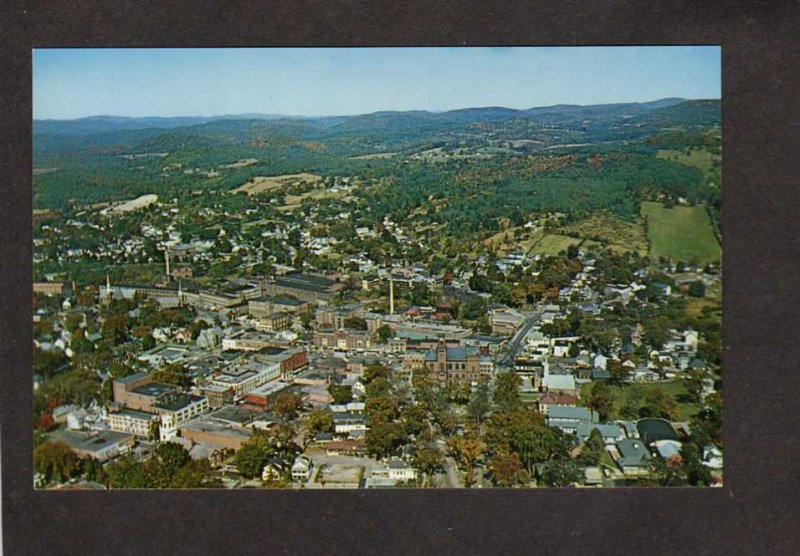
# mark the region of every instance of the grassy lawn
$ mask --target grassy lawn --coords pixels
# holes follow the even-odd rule
[[[698,206],[691,207],[685,206],[679,206],[669,209],[656,202],[642,202],[641,213],[647,220],[647,235],[651,245],[651,257],[656,258],[666,256],[678,261],[689,261],[695,257],[702,263],[714,261],[720,258],[720,247],[713,232],[710,219],[704,207]]]
[[[676,420],[679,421],[687,420],[698,412],[698,406],[691,401],[689,394],[682,380],[674,380],[669,382],[649,383],[637,383],[641,390],[644,397],[648,392],[656,388],[660,388],[674,397],[676,401],[677,410],[676,415]],[[631,384],[625,384],[621,386],[612,385],[611,388],[614,393],[616,402],[615,407],[616,413],[624,405],[631,390]],[[582,400],[586,400],[591,388],[592,382],[582,384],[580,393]],[[615,417],[619,417],[618,413]]]
[[[719,157],[706,150],[707,149],[691,149],[687,154],[681,151],[673,150],[658,150],[656,157],[675,162],[700,169],[704,174],[708,174],[711,169],[713,161]]]

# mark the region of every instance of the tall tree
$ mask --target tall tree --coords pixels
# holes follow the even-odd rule
[[[34,469],[43,475],[47,481],[55,480],[58,481],[64,481],[78,472],[80,468],[80,460],[70,448],[67,444],[61,441],[50,441],[40,444],[34,451]]]
[[[456,461],[465,474],[465,487],[470,488],[475,482],[475,469],[478,462],[485,452],[486,446],[482,441],[479,435],[476,431],[471,431],[462,436],[453,436],[448,441],[448,447],[452,451]]]
[[[588,407],[598,413],[601,421],[607,421],[613,413],[615,400],[613,390],[603,381],[595,381],[592,386],[587,402]]]
[[[479,382],[472,394],[469,402],[467,406],[467,412],[470,418],[476,422],[481,424],[491,408],[489,382],[487,378],[483,378]]]
[[[519,408],[522,404],[520,393],[521,378],[512,370],[498,373],[493,394],[493,404],[495,409],[499,412],[510,412]]]
[[[490,470],[496,481],[501,487],[510,487],[522,482],[523,476],[523,469],[518,454],[512,452],[500,451],[491,458],[490,465]]]

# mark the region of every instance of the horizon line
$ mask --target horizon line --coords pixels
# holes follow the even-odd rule
[[[303,118],[307,119],[320,118],[350,117],[363,116],[381,113],[393,113],[424,112],[434,114],[441,114],[463,110],[497,108],[522,112],[536,109],[551,108],[562,106],[567,106],[585,108],[599,106],[634,104],[646,104],[671,99],[678,99],[685,102],[692,101],[721,100],[721,96],[717,97],[688,98],[684,97],[662,97],[650,100],[604,102],[591,104],[581,104],[561,103],[523,108],[511,108],[501,105],[467,106],[445,110],[433,110],[418,108],[412,108],[401,110],[394,110],[390,109],[344,114],[290,114],[263,112],[249,112],[208,115],[210,114],[160,115],[135,116],[111,114],[94,114],[69,118],[32,118],[33,121],[67,122],[95,118],[116,118],[135,119],[158,118],[168,119],[189,118],[222,118],[252,115],[257,116],[273,116],[277,119],[284,118]]]

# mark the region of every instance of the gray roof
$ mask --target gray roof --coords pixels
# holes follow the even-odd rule
[[[576,433],[578,437],[584,438],[584,437],[588,438],[591,434],[592,430],[596,429],[599,431],[603,438],[617,438],[624,435],[621,426],[614,424],[604,424],[598,423],[580,422],[578,424]]]
[[[587,408],[578,406],[551,406],[548,411],[548,417],[551,419],[561,420],[568,419],[566,420],[597,421],[597,416]]]
[[[446,347],[446,353],[447,361],[466,361],[468,356],[477,353],[477,349],[470,347]],[[437,361],[437,349],[426,351],[425,356],[426,361]]]
[[[174,391],[178,387],[172,385],[153,382],[148,384],[137,387],[132,390],[135,394],[157,397],[168,392]]]
[[[80,450],[92,453],[100,452],[110,447],[120,443],[125,442],[132,438],[131,434],[109,431],[103,431],[96,434],[77,431],[57,431],[48,435],[49,438],[64,441],[72,450]]]
[[[257,302],[270,302],[274,304],[289,306],[298,306],[302,305],[307,304],[307,302],[290,297],[286,296],[262,296],[251,300]]]
[[[626,439],[618,441],[616,445],[621,457],[618,461],[619,465],[623,467],[634,467],[641,466],[646,460],[650,458],[650,454],[641,440],[631,439]]]
[[[677,434],[670,423],[666,420],[657,418],[640,419],[637,423],[637,429],[643,442],[646,444],[659,440],[678,440]]]
[[[177,411],[186,407],[192,403],[197,402],[203,399],[203,397],[197,396],[190,394],[177,394],[173,396],[167,396],[154,404],[153,406],[171,411]]]

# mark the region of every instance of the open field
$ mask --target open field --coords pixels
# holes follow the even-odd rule
[[[293,209],[302,203],[305,199],[324,200],[340,199],[345,197],[350,193],[342,191],[332,192],[326,189],[317,189],[319,190],[310,191],[301,195],[287,195],[285,199],[285,204],[278,209],[280,210]]]
[[[672,395],[676,402],[676,421],[684,421],[695,415],[699,409],[697,405],[693,403],[686,387],[682,380],[673,380],[666,382],[623,384],[622,386],[610,385],[611,390],[613,391],[615,402],[615,412],[617,417],[620,408],[624,406],[632,390],[638,388],[644,398],[652,390],[659,388]],[[589,382],[582,385],[580,391],[581,399],[586,400],[593,383]]]
[[[219,168],[226,169],[234,169],[241,168],[257,164],[259,159],[251,158],[248,159],[242,159],[232,163],[225,164],[219,165]]]
[[[146,207],[157,202],[158,196],[154,194],[146,194],[132,200],[127,201],[107,209],[107,214],[116,214],[129,212]]]
[[[583,240],[580,238],[575,238],[567,236],[554,234],[548,234],[543,236],[540,240],[531,247],[531,253],[545,255],[556,255],[562,251],[564,251],[571,245],[579,245]]]
[[[705,175],[710,172],[713,162],[719,159],[719,156],[713,154],[705,149],[690,149],[688,153],[675,150],[658,150],[657,157],[700,169]]]
[[[635,250],[645,255],[648,250],[647,240],[643,222],[639,219],[632,222],[604,214],[597,214],[588,218],[564,227],[562,231],[576,233],[587,240],[582,246],[587,247],[596,243],[607,244],[611,247],[617,246],[627,251]]]
[[[232,190],[231,193],[245,193],[249,195],[253,195],[297,183],[316,183],[320,181],[321,177],[313,174],[305,173],[293,174],[265,177],[254,177],[244,184]]]
[[[650,257],[655,258],[663,256],[669,257],[676,261],[690,262],[695,257],[701,264],[717,260],[720,256],[720,247],[713,232],[711,221],[705,208],[700,206],[678,206],[668,209],[658,202],[642,202],[641,215],[646,218],[647,236],[651,245]]]

